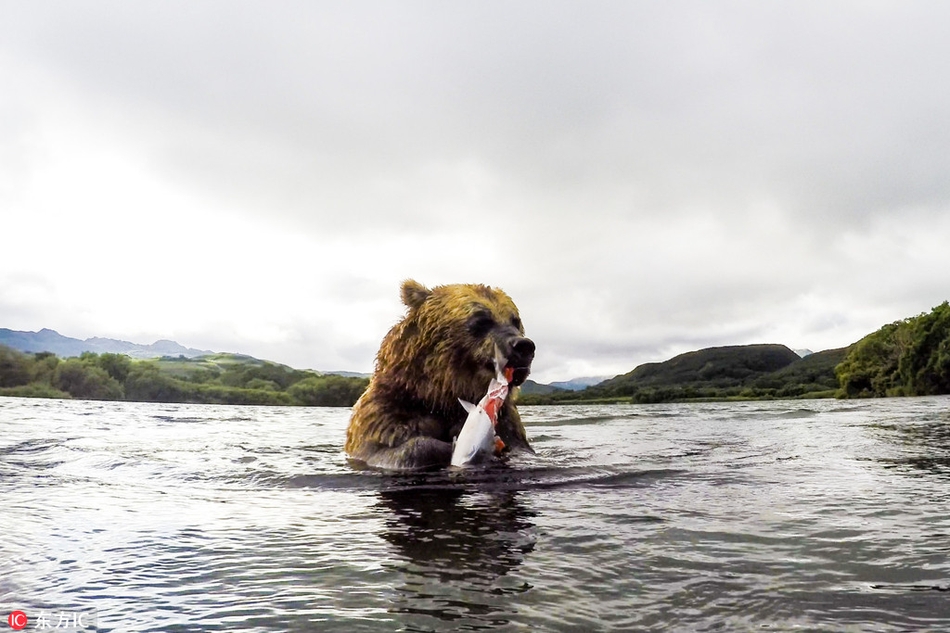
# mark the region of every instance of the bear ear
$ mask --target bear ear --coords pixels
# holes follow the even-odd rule
[[[412,279],[407,279],[402,283],[401,290],[401,298],[404,304],[411,309],[417,308],[431,295],[431,290]]]

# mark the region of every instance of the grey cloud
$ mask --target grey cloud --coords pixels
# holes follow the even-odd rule
[[[419,245],[463,232],[495,245],[506,272],[501,279],[558,362],[581,358],[649,358],[688,345],[752,342],[811,295],[871,304],[869,319],[941,300],[944,257],[919,232],[945,232],[950,186],[947,167],[950,56],[945,34],[950,8],[946,3],[707,2],[377,2],[323,3],[6,3],[0,48],[5,60],[28,59],[30,73],[54,85],[79,114],[116,127],[129,152],[141,153],[160,177],[232,211],[287,225],[320,239],[366,242],[403,236]],[[386,282],[355,277],[317,285],[329,300],[360,303],[397,293]],[[856,315],[847,325],[805,314],[802,329],[857,332],[868,323]],[[351,344],[353,363],[373,345],[341,339],[302,343],[328,355]],[[477,278],[489,269],[486,252],[454,266]],[[404,272],[428,284],[448,267],[436,260],[423,269]],[[893,226],[902,219],[918,227],[902,243]],[[866,248],[887,250],[889,262],[863,258]]]
[[[174,128],[157,159],[175,177],[226,192],[256,211],[284,213],[327,229],[354,230],[348,210],[394,225],[406,218],[445,224],[465,218],[451,203],[464,182],[440,179],[460,164],[477,164],[498,183],[498,198],[517,198],[523,189],[545,188],[571,202],[596,190],[586,214],[672,213],[686,205],[709,204],[727,213],[755,198],[773,198],[810,220],[855,219],[902,204],[926,204],[946,198],[948,185],[939,165],[949,134],[939,118],[948,106],[945,45],[939,25],[948,12],[941,4],[896,5],[771,3],[577,4],[566,3],[350,3],[339,5],[289,4],[282,13],[257,3],[59,5],[36,16],[20,42],[40,53],[72,83],[159,113],[158,124]],[[541,212],[557,216],[564,203]]]

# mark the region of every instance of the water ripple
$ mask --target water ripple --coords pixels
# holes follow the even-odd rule
[[[100,631],[681,630],[936,631],[950,628],[950,486],[950,398],[849,402],[830,401],[522,408],[537,454],[468,470],[396,474],[354,469],[340,450],[349,410],[47,401],[0,398],[0,600],[24,611],[96,609]]]

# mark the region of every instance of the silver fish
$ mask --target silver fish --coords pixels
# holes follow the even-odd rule
[[[468,416],[454,444],[451,465],[457,467],[484,461],[495,454],[498,440],[494,432],[497,421],[498,413],[508,394],[508,382],[503,371],[505,360],[496,348],[495,368],[497,374],[491,381],[484,397],[476,404],[459,399],[462,406],[468,412]]]

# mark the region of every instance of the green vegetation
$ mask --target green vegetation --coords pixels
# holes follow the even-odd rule
[[[683,354],[665,362],[644,364],[627,373],[580,391],[567,391],[529,382],[518,396],[520,404],[601,403],[647,403],[696,400],[905,396],[950,394],[950,303],[945,302],[929,312],[884,326],[849,347],[823,351],[801,358],[783,345],[751,345],[710,348]],[[369,380],[299,370],[237,354],[212,354],[190,359],[183,356],[138,361],[121,354],[87,352],[78,357],[61,359],[49,352],[23,353],[0,344],[0,395],[32,397],[173,402],[320,406],[352,406],[365,389]]]
[[[520,404],[591,403],[623,402],[632,403],[649,403],[696,400],[799,398],[829,397],[834,395],[838,387],[834,369],[847,353],[845,349],[829,350],[801,358],[787,347],[780,345],[748,345],[710,348],[680,355],[666,362],[644,364],[630,372],[580,391],[562,391],[546,394],[520,394]]]
[[[642,365],[630,372],[599,384],[596,389],[608,395],[634,395],[648,387],[692,386],[696,388],[724,389],[743,386],[751,379],[786,367],[799,359],[798,355],[784,345],[749,345],[710,348],[682,354],[662,363],[650,363]]]
[[[182,356],[145,360],[133,360],[121,354],[87,352],[78,357],[61,359],[48,352],[34,354],[21,352],[0,345],[0,394],[9,396],[164,402],[319,406],[352,406],[368,384],[368,379],[319,374],[236,354],[215,354],[189,359]]]
[[[795,361],[786,367],[756,380],[756,388],[776,388],[776,397],[829,397],[835,394],[839,386],[835,371],[836,366],[844,359],[850,348],[838,348],[814,353]]]
[[[562,392],[567,390],[549,385],[541,384],[529,379],[524,382],[520,387],[520,394],[543,395],[547,395]]]
[[[865,397],[930,395],[950,393],[950,304],[944,302],[930,312],[886,325],[853,345],[850,352],[836,370],[843,397]]]

